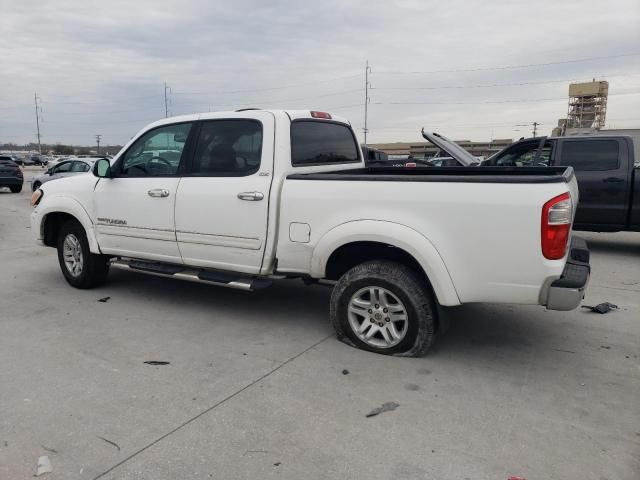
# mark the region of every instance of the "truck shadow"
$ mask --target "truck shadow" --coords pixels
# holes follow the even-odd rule
[[[195,313],[212,311],[212,319],[223,314],[239,323],[245,321],[249,323],[263,322],[268,326],[281,326],[285,324],[307,325],[326,325],[326,330],[330,332],[329,311],[330,288],[319,286],[306,286],[299,280],[279,280],[271,287],[253,292],[248,292],[234,289],[121,271],[112,271],[109,276],[110,279],[104,291],[118,291],[125,295],[131,294],[135,297],[151,303],[161,309],[179,306],[187,317],[190,309]]]
[[[592,253],[602,253],[618,255],[622,256],[627,255],[635,255],[640,256],[640,233],[634,234],[627,234],[626,237],[632,237],[622,239],[618,237],[614,238],[600,237],[587,239],[589,248]]]
[[[150,276],[129,272],[115,271],[110,274],[111,279],[105,290],[114,295],[130,295],[140,301],[149,302],[151,309],[172,310],[178,305],[183,317],[180,321],[191,316],[211,313],[212,325],[219,322],[232,323],[242,329],[249,326],[267,331],[274,328],[294,328],[300,332],[329,334],[332,330],[329,317],[329,302],[331,289],[323,286],[306,286],[299,280],[276,281],[272,287],[253,293],[212,286]],[[473,357],[485,361],[493,357],[498,363],[510,357],[510,361],[535,347],[544,350],[555,348],[564,349],[562,339],[558,337],[557,319],[552,312],[547,312],[541,307],[533,306],[472,304],[459,307],[443,309],[442,316],[445,328],[424,360],[440,357],[452,359],[459,357],[466,362]]]
[[[472,358],[483,361],[506,361],[511,362],[534,350],[573,350],[566,343],[566,337],[559,334],[557,315],[566,315],[566,313],[550,312],[541,307],[533,306],[481,304],[470,304],[457,307],[443,309],[441,316],[445,329],[426,358],[439,357],[455,358],[459,356],[467,361]],[[572,312],[571,315],[583,315],[579,312]]]

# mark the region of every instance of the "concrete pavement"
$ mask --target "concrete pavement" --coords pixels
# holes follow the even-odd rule
[[[299,281],[284,281],[254,294],[116,271],[111,273],[107,286],[85,292],[68,287],[59,270],[55,251],[34,246],[29,225],[28,184],[21,195],[0,191],[0,431],[0,479],[27,479],[33,476],[38,456],[49,455],[53,468],[50,479],[253,479],[257,478],[504,479],[513,474],[532,479],[585,479],[636,480],[640,472],[640,234],[584,234],[592,250],[593,277],[584,304],[611,301],[622,308],[604,316],[585,311],[547,312],[543,308],[501,305],[470,305],[446,311],[451,327],[428,356],[420,359],[389,358],[353,349],[334,340],[328,318],[328,287],[305,287]],[[400,405],[396,410],[366,419],[368,411],[392,400]],[[165,366],[147,366],[147,360],[169,361]]]

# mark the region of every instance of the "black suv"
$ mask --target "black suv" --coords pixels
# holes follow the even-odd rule
[[[7,187],[14,193],[19,193],[22,189],[24,181],[22,170],[20,168],[10,156],[0,156],[0,188]]]

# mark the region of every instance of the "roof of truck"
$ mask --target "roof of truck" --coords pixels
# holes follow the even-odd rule
[[[196,113],[164,118],[150,124],[145,127],[145,129],[178,122],[185,122],[209,119],[218,119],[226,117],[233,118],[242,118],[244,112],[268,112],[275,115],[283,113],[287,115],[291,120],[303,119],[307,118],[312,119],[335,121],[350,125],[350,123],[346,118],[334,115],[328,112],[323,112],[312,110],[288,110],[266,109],[250,108],[252,109],[243,109],[232,111],[220,111]],[[312,116],[312,112],[314,113],[329,114],[330,118],[321,118]]]

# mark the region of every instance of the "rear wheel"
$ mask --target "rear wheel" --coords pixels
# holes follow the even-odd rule
[[[14,193],[20,193],[22,189],[22,184],[20,185],[12,185],[9,187],[11,192]]]
[[[331,319],[339,339],[353,346],[378,353],[384,354],[416,357],[424,355],[432,345],[435,336],[436,318],[436,309],[432,294],[424,281],[412,270],[404,265],[389,261],[369,261],[356,266],[344,274],[336,285],[331,296]]]
[[[108,255],[97,255],[90,252],[85,230],[77,220],[70,220],[62,225],[58,238],[57,247],[60,266],[63,274],[68,283],[77,288],[86,289],[92,288],[105,282],[109,270]]]

